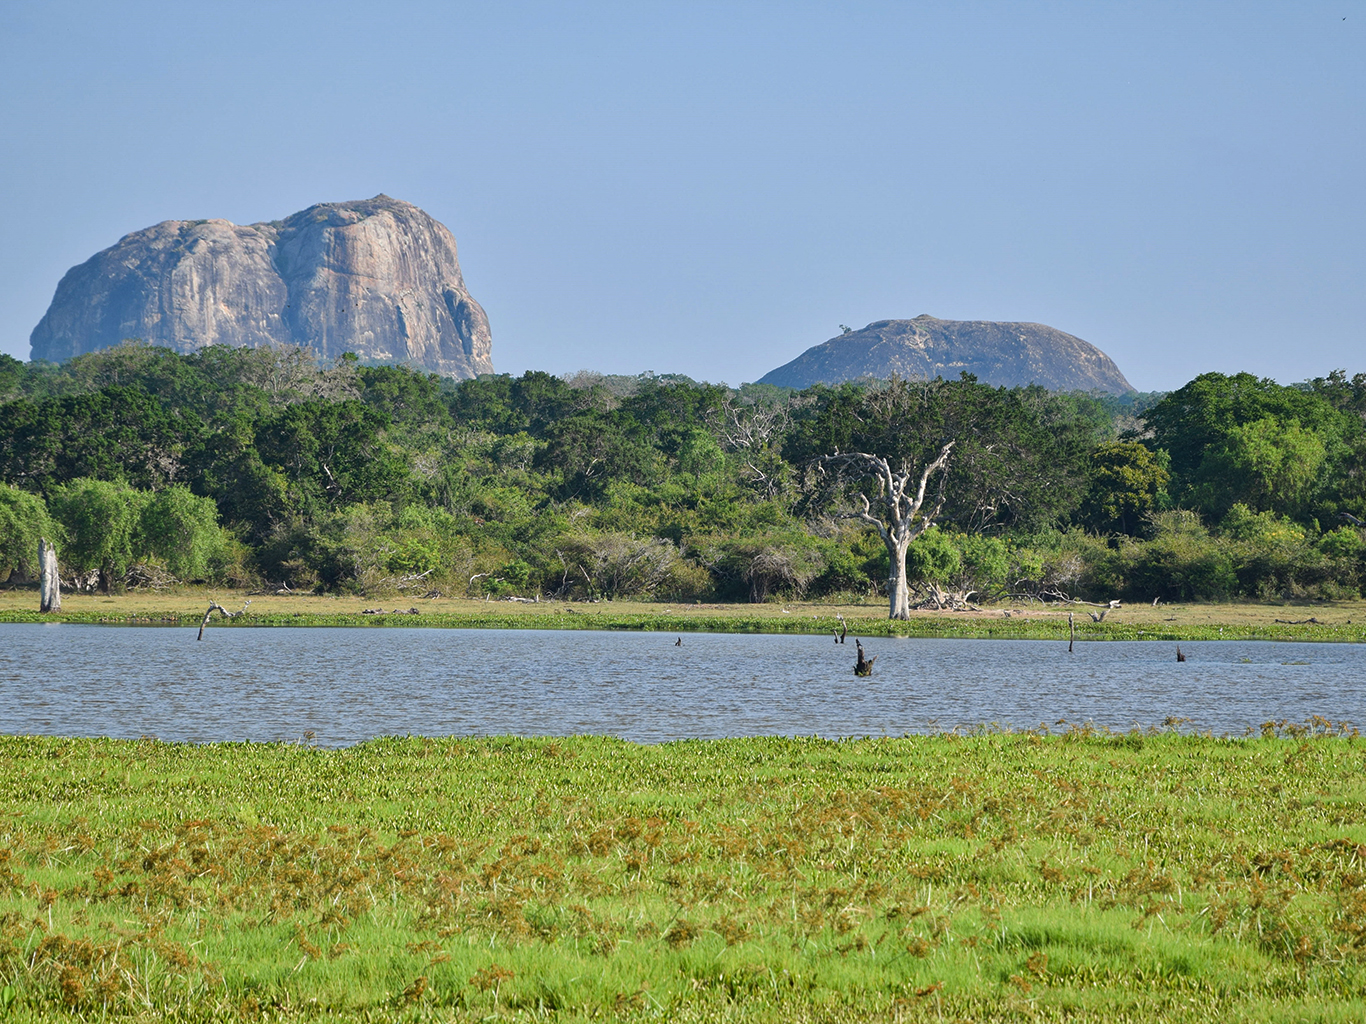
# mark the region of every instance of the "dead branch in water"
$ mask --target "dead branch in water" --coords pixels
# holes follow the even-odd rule
[[[216,611],[223,617],[230,619],[245,614],[251,601],[247,600],[241,610],[237,612],[231,612],[214,601],[210,601],[209,606],[201,623],[197,637],[197,641],[202,641],[204,630],[210,620],[211,615]]]

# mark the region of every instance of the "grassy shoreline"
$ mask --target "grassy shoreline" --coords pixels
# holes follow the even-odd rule
[[[3,1019],[352,1020],[722,1020],[727,1021],[1360,1020],[1366,983],[1366,740],[1323,734],[1322,726],[1236,742],[1166,733],[975,734],[839,741],[779,738],[638,745],[605,738],[383,739],[340,751],[284,744],[218,744],[0,737],[0,984],[10,995]]]
[[[833,605],[804,603],[748,605],[605,602],[593,604],[556,602],[516,603],[443,598],[435,600],[266,595],[253,597],[245,615],[228,621],[215,614],[210,627],[413,627],[483,629],[552,629],[799,634],[823,634],[839,627],[841,615],[851,631],[861,636],[892,637],[1060,640],[1069,636],[1068,614],[1072,613],[1078,641],[1129,640],[1192,641],[1224,639],[1341,642],[1366,642],[1366,602],[1136,606],[1111,610],[1101,622],[1092,622],[1088,605],[1014,604],[963,612],[918,612],[907,622],[890,622],[881,603]],[[241,593],[194,590],[114,596],[64,595],[62,613],[44,616],[36,611],[36,593],[17,589],[0,593],[0,624],[46,622],[141,626],[198,626],[211,598],[236,612],[249,598]]]

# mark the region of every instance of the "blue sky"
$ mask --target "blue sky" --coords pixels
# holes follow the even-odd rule
[[[489,313],[498,371],[676,372],[734,384],[752,380],[850,325],[916,316],[1044,322],[1101,346],[1140,390],[1173,389],[1203,370],[1249,371],[1288,382],[1366,363],[1366,3],[650,3],[80,3],[8,1],[0,6],[0,195],[0,350],[21,358],[63,272],[129,232],[165,219],[222,217],[242,224],[281,217],[314,203],[388,194],[420,205],[455,232],[467,285]]]

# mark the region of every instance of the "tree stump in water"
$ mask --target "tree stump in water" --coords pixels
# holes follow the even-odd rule
[[[854,670],[855,675],[861,677],[871,676],[873,669],[873,664],[877,660],[877,656],[870,658],[866,658],[860,641],[856,637],[857,661]]]
[[[39,538],[40,603],[40,613],[59,612],[61,608],[60,581],[55,545],[48,543],[45,538]]]

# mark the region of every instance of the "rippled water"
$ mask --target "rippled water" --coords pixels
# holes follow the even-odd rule
[[[777,734],[831,736],[894,735],[992,723],[1021,729],[1064,720],[1122,729],[1160,725],[1171,715],[1191,720],[1188,727],[1238,735],[1268,719],[1306,720],[1311,714],[1366,725],[1366,645],[1220,641],[1182,645],[1190,660],[1178,664],[1171,642],[1081,642],[1069,657],[1065,642],[872,639],[864,645],[878,659],[874,676],[861,680],[851,673],[856,648],[819,637],[712,634],[667,635],[656,633],[439,629],[213,628],[197,643],[194,629],[43,625],[0,625],[0,733],[161,738],[165,740],[299,740],[340,747],[382,735],[608,734],[639,741]]]

